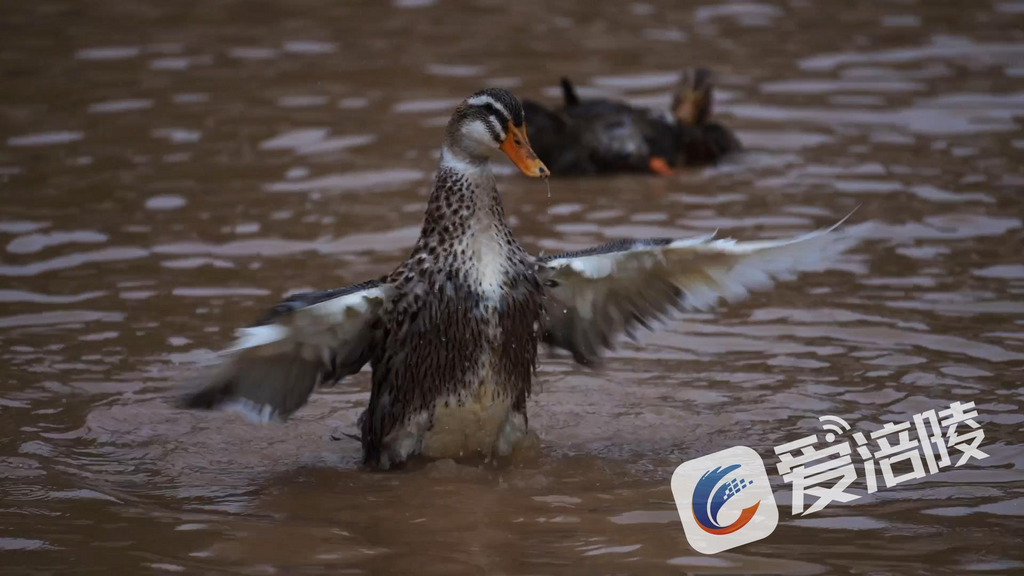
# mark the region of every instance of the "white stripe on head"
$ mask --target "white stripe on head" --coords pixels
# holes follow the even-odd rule
[[[492,115],[488,115],[487,118],[492,127],[494,128],[500,140],[504,140],[506,134],[506,130],[500,124],[496,118]]]
[[[504,106],[493,98],[485,94],[470,97],[467,101],[468,104],[476,106],[487,104],[490,104],[503,113],[507,119],[511,120],[512,116]]]

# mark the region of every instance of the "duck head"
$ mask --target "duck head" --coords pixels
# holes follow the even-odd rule
[[[672,105],[672,112],[676,119],[682,123],[692,125],[705,122],[711,117],[712,107],[713,79],[710,71],[702,68],[695,68],[684,71],[677,86]]]
[[[443,153],[453,160],[477,165],[485,163],[496,151],[504,152],[522,173],[531,177],[547,177],[550,173],[534,152],[528,140],[522,104],[514,95],[504,89],[490,88],[475,93],[459,105],[447,126]]]

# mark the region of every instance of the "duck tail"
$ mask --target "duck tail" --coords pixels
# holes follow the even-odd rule
[[[561,85],[563,94],[564,106],[568,107],[578,105],[580,101],[572,81],[567,77],[561,77]]]

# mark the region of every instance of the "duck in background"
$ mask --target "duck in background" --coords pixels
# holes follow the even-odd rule
[[[668,128],[664,121],[647,114],[637,114],[639,110],[622,103],[603,99],[580,101],[570,80],[562,78],[564,106],[553,110],[533,101],[523,100],[528,131],[535,151],[555,176],[586,176],[600,174],[631,172],[650,172],[651,152],[645,135]]]
[[[579,125],[572,122],[562,114],[551,110],[539,103],[528,100],[522,101],[528,134],[535,152],[554,174],[565,176],[580,176],[596,174],[600,172],[599,166],[588,147],[583,144],[584,138]]]
[[[563,107],[551,111],[539,103],[524,101],[527,124],[538,155],[551,169],[555,176],[589,175],[605,173],[642,172],[669,175],[676,166],[703,166],[716,164],[724,157],[742,149],[740,142],[730,130],[712,120],[713,86],[711,72],[701,68],[684,71],[676,88],[670,111],[659,111],[635,107],[626,103],[607,99],[580,99],[570,79],[562,77]]]
[[[689,166],[716,165],[723,157],[743,150],[739,140],[731,130],[712,120],[713,96],[714,85],[711,72],[703,67],[684,71],[673,97],[671,112],[677,126],[676,147],[684,165]]]

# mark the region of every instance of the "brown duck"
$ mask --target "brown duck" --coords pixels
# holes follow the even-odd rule
[[[486,89],[460,103],[447,127],[438,170],[420,236],[408,258],[386,277],[335,290],[298,294],[279,303],[255,324],[239,330],[237,342],[223,354],[222,364],[203,376],[199,387],[181,400],[187,408],[237,407],[264,420],[284,418],[301,407],[316,387],[332,385],[369,363],[373,371],[370,401],[359,422],[364,464],[382,469],[398,465],[417,455],[436,458],[509,455],[528,431],[527,406],[541,343],[569,351],[578,363],[591,364],[623,334],[650,323],[674,309],[706,310],[723,297],[733,301],[746,296],[749,288],[768,288],[776,277],[831,258],[850,244],[825,229],[789,240],[744,242],[706,237],[688,239],[618,240],[584,251],[544,257],[530,256],[516,241],[507,223],[489,160],[500,149],[526,176],[543,177],[549,173],[530,148],[521,102],[503,89]]]

